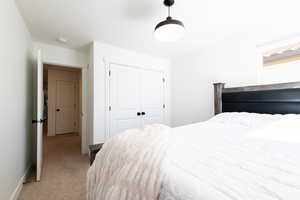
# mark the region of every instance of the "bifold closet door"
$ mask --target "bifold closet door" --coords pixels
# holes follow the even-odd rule
[[[110,88],[109,87],[110,99],[109,98],[111,110],[110,111],[110,130],[109,137],[110,137],[130,128],[141,128],[141,116],[137,114],[140,112],[140,88],[139,90],[140,82],[140,71],[137,69],[129,67],[118,65],[110,65],[110,78],[109,82]]]
[[[162,124],[164,123],[164,80],[163,73],[159,71],[141,70],[140,73],[141,77],[140,88],[141,110],[143,115],[142,116],[142,126],[159,123]]]

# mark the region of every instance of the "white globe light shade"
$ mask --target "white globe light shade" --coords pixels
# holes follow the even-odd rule
[[[173,42],[178,40],[184,36],[185,32],[185,28],[183,24],[183,23],[178,20],[170,19],[172,18],[168,17],[167,20],[161,22],[157,25],[155,29],[154,36],[157,40],[165,42]]]

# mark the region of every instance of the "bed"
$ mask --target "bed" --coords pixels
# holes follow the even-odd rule
[[[223,83],[214,84],[215,92],[215,110],[216,116],[207,121],[176,128],[171,128],[158,124],[139,129],[128,130],[108,140],[97,155],[95,161],[88,171],[87,180],[87,196],[88,200],[206,200],[295,200],[300,198],[300,136],[299,132],[300,120],[300,88],[300,83],[291,83],[233,88],[225,88]]]

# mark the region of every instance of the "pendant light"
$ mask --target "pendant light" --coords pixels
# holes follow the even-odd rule
[[[184,24],[180,21],[172,18],[170,15],[170,7],[174,4],[174,0],[164,0],[164,5],[168,7],[168,16],[166,19],[166,20],[159,22],[155,28],[154,35],[157,40],[165,42],[173,42],[178,40],[184,36],[185,30]]]

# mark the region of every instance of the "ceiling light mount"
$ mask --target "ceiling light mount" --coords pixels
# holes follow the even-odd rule
[[[164,0],[164,5],[168,7],[170,7],[174,5],[175,1],[173,0]]]
[[[185,30],[184,24],[180,21],[172,18],[170,14],[170,7],[176,2],[173,0],[164,0],[164,5],[168,7],[168,18],[167,16],[166,20],[162,21],[156,25],[154,34],[155,38],[159,40],[160,41],[169,42],[173,42],[178,40],[184,36]]]

